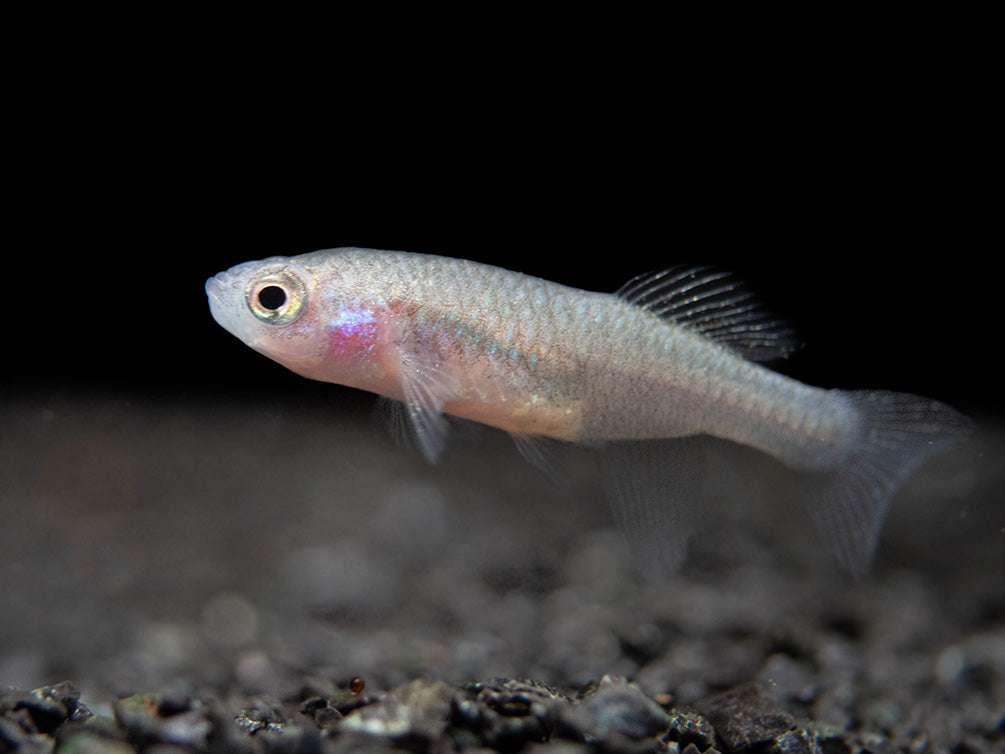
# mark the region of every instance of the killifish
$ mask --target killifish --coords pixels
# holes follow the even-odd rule
[[[635,278],[614,294],[585,291],[473,261],[424,254],[353,248],[339,248],[240,264],[207,280],[206,289],[213,318],[244,343],[304,377],[351,386],[402,402],[421,451],[432,461],[442,453],[450,414],[510,432],[531,457],[538,437],[597,447],[615,514],[645,571],[667,571],[682,562],[693,529],[698,483],[686,448],[699,437],[711,436],[745,444],[771,455],[811,479],[807,504],[815,523],[842,565],[860,574],[870,563],[892,495],[922,462],[966,437],[970,421],[943,403],[897,392],[824,390],[793,380],[758,363],[787,354],[793,344],[787,330],[765,314],[752,296],[728,273],[712,268],[673,268]]]

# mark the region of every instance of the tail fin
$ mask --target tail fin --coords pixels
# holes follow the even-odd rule
[[[856,576],[864,573],[870,564],[891,499],[901,484],[929,457],[941,453],[962,442],[972,431],[971,421],[944,404],[907,394],[888,392],[845,392],[862,413],[864,426],[860,443],[841,467],[831,472],[809,475],[808,505],[816,526],[843,566]]]

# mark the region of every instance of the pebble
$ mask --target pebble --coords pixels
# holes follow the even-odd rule
[[[791,745],[780,741],[797,728],[795,719],[776,702],[761,691],[757,684],[749,683],[724,693],[702,700],[698,705],[698,709],[710,722],[730,751],[768,750],[770,745],[779,751],[796,751],[782,746]]]
[[[308,678],[294,699],[251,698],[236,712],[211,695],[196,697],[178,693],[138,694],[117,700],[113,718],[93,715],[70,682],[26,691],[10,690],[0,693],[0,751],[77,754],[94,752],[164,754],[228,751],[234,754],[346,754],[350,752],[450,751],[582,754],[601,751],[611,754],[722,754],[812,754],[860,750],[860,745],[834,731],[801,727],[795,718],[758,683],[747,683],[697,701],[694,709],[671,707],[669,695],[659,695],[662,705],[625,678],[609,675],[576,692],[561,691],[537,680],[501,679],[457,685],[439,681],[414,680],[380,693],[365,692],[362,679],[354,678],[345,686]],[[871,750],[886,750],[879,739],[870,741]]]

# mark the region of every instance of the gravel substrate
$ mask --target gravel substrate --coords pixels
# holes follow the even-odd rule
[[[896,497],[873,570],[857,583],[845,577],[818,545],[787,470],[764,456],[723,443],[709,460],[708,495],[717,508],[681,573],[657,582],[640,579],[609,517],[589,453],[556,451],[561,482],[547,481],[499,433],[459,428],[442,463],[434,467],[392,441],[364,402],[339,392],[325,405],[212,401],[146,401],[117,397],[27,396],[0,406],[0,579],[4,587],[0,638],[0,751],[120,752],[581,751],[973,753],[1002,751],[1005,741],[1005,574],[1002,434],[985,423],[972,443],[926,465]]]

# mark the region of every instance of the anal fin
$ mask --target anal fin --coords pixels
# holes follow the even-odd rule
[[[689,541],[698,529],[702,519],[701,485],[704,475],[705,439],[702,435],[677,439],[616,442],[604,446],[601,451],[603,480],[614,518],[626,538],[634,564],[646,579],[657,580],[676,570],[686,558]]]

